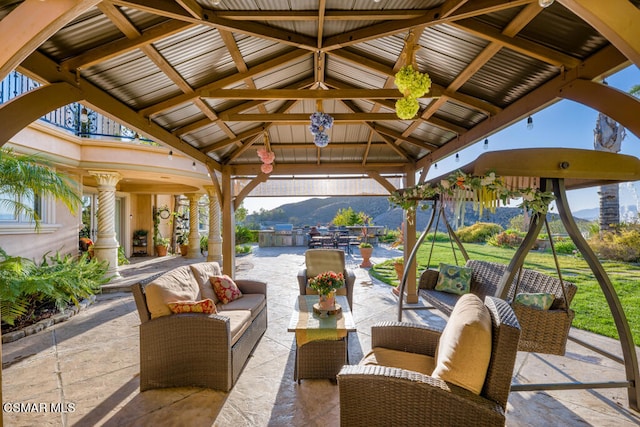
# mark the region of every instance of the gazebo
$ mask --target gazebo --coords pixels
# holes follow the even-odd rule
[[[440,0],[395,2],[326,0],[302,1],[267,0],[253,3],[231,0],[107,0],[5,1],[0,3],[0,33],[7,42],[0,54],[1,77],[16,69],[42,85],[0,107],[2,145],[31,122],[54,109],[75,101],[129,126],[142,135],[205,164],[211,177],[211,194],[222,219],[222,262],[225,273],[234,274],[234,211],[247,195],[303,196],[333,194],[337,188],[345,195],[386,195],[398,188],[424,180],[431,165],[559,100],[569,99],[597,109],[640,137],[640,100],[602,83],[604,78],[630,64],[640,65],[640,0],[531,0],[493,1]],[[395,75],[409,65],[430,78],[429,91],[414,98],[397,90]],[[414,220],[405,227],[407,249],[416,242]],[[94,171],[111,185],[121,177],[117,171]],[[414,272],[404,298],[409,302],[417,301]],[[397,101],[417,106],[417,112],[398,115]],[[318,128],[310,129],[312,113],[322,113]]]

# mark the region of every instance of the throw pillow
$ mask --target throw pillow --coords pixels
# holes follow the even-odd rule
[[[212,299],[205,299],[200,301],[182,301],[172,302],[168,304],[169,308],[174,314],[183,313],[197,313],[212,314],[217,313],[216,307]]]
[[[241,292],[233,280],[227,275],[223,275],[221,276],[212,276],[210,279],[211,283],[218,298],[224,305],[243,296]]]
[[[543,310],[548,310],[554,302],[555,295],[548,293],[518,293],[514,299],[514,303],[522,304],[522,305]]]
[[[433,372],[432,376],[457,385],[479,395],[483,387],[491,356],[492,344],[492,323],[490,313],[482,301],[474,294],[465,294],[459,298],[441,335],[436,352],[436,366]]]
[[[440,263],[438,279],[435,288],[435,290],[461,295],[466,294],[470,292],[471,275],[472,271],[471,268]]]

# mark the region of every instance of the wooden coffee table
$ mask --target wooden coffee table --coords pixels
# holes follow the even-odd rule
[[[356,332],[356,328],[346,296],[336,296],[336,302],[342,309],[341,313],[323,318],[313,312],[313,305],[318,302],[318,295],[300,295],[297,299],[294,311],[289,324],[288,331],[296,333],[296,348],[294,378],[299,384],[301,379],[318,378],[326,378],[335,381],[337,374],[343,365],[348,364],[348,332]]]

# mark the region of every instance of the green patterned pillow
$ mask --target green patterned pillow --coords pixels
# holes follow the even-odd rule
[[[435,290],[461,295],[466,294],[470,292],[471,275],[472,271],[471,268],[466,267],[462,267],[440,263],[438,279],[435,288]]]
[[[514,303],[518,303],[527,306],[543,310],[548,310],[551,306],[553,302],[555,297],[553,294],[545,293],[520,293],[515,296]]]

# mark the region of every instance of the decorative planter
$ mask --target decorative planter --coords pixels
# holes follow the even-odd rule
[[[372,267],[370,260],[373,250],[373,248],[359,248],[361,256],[362,256],[363,260],[361,264],[360,265],[361,268],[368,268]]]
[[[394,265],[395,270],[399,281],[400,279],[401,281],[404,271],[404,263],[399,262],[395,262]]]
[[[166,256],[167,254],[168,249],[167,246],[155,246],[155,249],[157,256],[162,257],[162,256]]]
[[[183,256],[187,256],[189,247],[188,245],[180,245],[180,252],[182,255]]]
[[[324,295],[325,294],[320,294],[319,297],[319,308],[322,310],[334,310],[335,308],[335,291],[333,291],[328,294]]]

